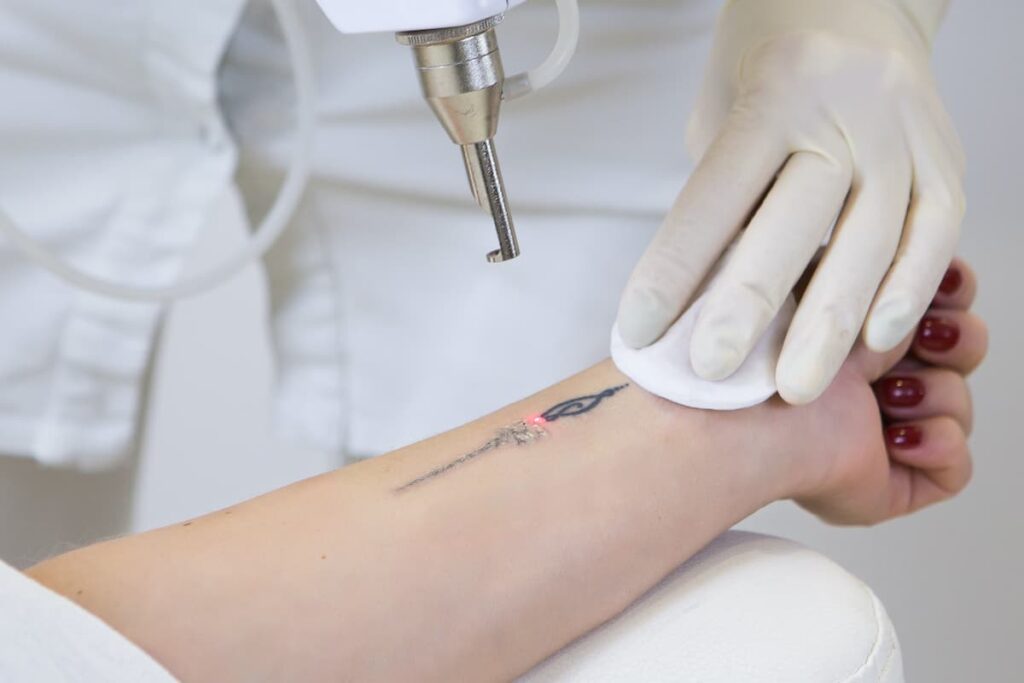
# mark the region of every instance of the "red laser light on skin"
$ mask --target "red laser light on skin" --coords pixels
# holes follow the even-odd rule
[[[526,423],[535,426],[542,427],[547,424],[547,420],[543,416],[539,414],[533,414],[535,415],[528,416],[525,420]]]

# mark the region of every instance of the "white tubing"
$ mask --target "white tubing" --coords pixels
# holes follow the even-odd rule
[[[554,48],[545,61],[533,70],[507,78],[503,90],[503,98],[509,100],[518,98],[547,86],[563,72],[571,60],[577,48],[580,34],[580,20],[578,0],[556,0],[559,18],[559,33]]]
[[[223,282],[266,253],[285,230],[300,201],[309,178],[316,112],[314,73],[305,33],[293,6],[293,0],[271,0],[277,14],[291,57],[296,93],[296,139],[291,163],[275,202],[244,248],[220,265],[168,287],[154,288],[131,287],[94,276],[74,266],[18,228],[0,208],[0,234],[28,259],[75,286],[103,295],[137,301],[164,302],[202,293]]]

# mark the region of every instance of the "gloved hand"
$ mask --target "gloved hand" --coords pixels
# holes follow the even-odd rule
[[[781,396],[790,403],[809,403],[826,389],[849,353],[863,325],[866,344],[878,353],[893,349],[913,329],[926,310],[954,254],[965,205],[962,188],[963,151],[940,99],[929,67],[930,41],[945,9],[945,0],[732,0],[721,15],[704,88],[689,127],[687,145],[700,162],[629,281],[619,311],[618,327],[625,343],[638,348],[655,342],[687,306],[704,277],[743,227],[736,252],[711,290],[692,336],[691,361],[696,373],[706,379],[724,379],[740,366],[820,248],[834,222],[836,227],[788,332],[775,375]]]

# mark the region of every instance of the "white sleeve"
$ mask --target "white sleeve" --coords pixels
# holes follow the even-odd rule
[[[93,615],[72,602],[48,590],[23,574],[0,562],[0,681],[43,681],[55,683],[131,682],[136,683],[174,683],[175,678],[139,648]]]

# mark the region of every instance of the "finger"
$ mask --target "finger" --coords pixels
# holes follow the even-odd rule
[[[731,255],[721,274],[712,285],[694,330],[691,343],[691,364],[698,375],[709,380],[725,379],[738,369],[776,315],[818,249],[839,212],[850,187],[852,169],[849,159],[838,160],[813,152],[798,152],[790,158]]]
[[[835,229],[829,246],[801,302],[786,338],[776,373],[781,396],[791,404],[805,404],[818,397],[832,381],[854,344],[875,293],[895,253],[906,214],[910,187],[910,165],[895,159],[869,168],[860,186],[855,188]]]
[[[929,306],[955,253],[966,204],[960,178],[938,131],[930,121],[917,121],[907,135],[914,166],[914,189],[901,243],[892,267],[882,285],[864,328],[864,339],[869,347],[878,351],[885,351],[895,346],[911,332]]]
[[[873,387],[882,413],[886,418],[894,421],[905,422],[943,416],[952,417],[966,434],[970,434],[973,426],[973,408],[969,389],[963,376],[954,371],[930,368],[912,372],[893,372],[876,382]]]
[[[681,192],[659,231],[635,268],[624,292],[619,311],[618,324],[623,340],[636,349],[655,342],[682,312],[711,268],[754,209],[784,162],[787,152],[783,139],[756,107],[744,104],[734,108],[720,135],[712,144]]]
[[[954,259],[945,274],[932,303],[932,308],[965,310],[969,309],[975,300],[977,293],[978,282],[973,270],[968,264],[961,259]]]
[[[886,439],[889,456],[893,463],[890,478],[890,516],[909,514],[929,505],[948,499],[962,491],[970,481],[973,468],[965,434],[956,421],[948,417],[938,417],[914,422],[892,425],[886,428]]]
[[[919,326],[913,344],[913,352],[919,359],[936,366],[951,369],[963,374],[969,374],[978,367],[987,354],[988,346],[988,335],[987,326],[981,318],[969,312],[950,310],[933,310],[926,315]]]

